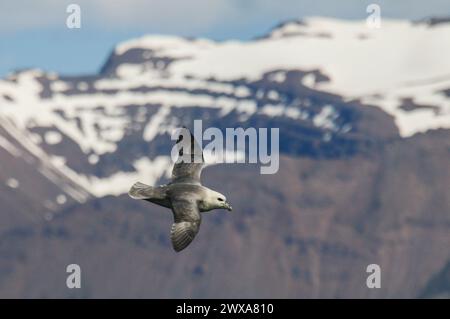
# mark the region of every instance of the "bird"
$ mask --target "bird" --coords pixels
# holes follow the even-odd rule
[[[227,201],[226,197],[220,193],[202,185],[200,177],[205,163],[202,149],[188,128],[183,127],[179,132],[178,138],[175,144],[176,150],[178,150],[178,159],[173,166],[171,179],[168,184],[154,187],[137,181],[130,189],[128,194],[132,199],[143,200],[171,209],[173,214],[174,222],[171,227],[170,236],[173,249],[177,252],[182,251],[192,242],[199,231],[201,220],[201,213],[207,212],[216,209],[225,209],[232,212],[232,207]]]

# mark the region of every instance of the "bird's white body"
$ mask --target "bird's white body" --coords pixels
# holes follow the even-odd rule
[[[232,210],[231,205],[226,201],[226,197],[222,194],[218,192],[201,185],[200,178],[201,171],[203,167],[203,162],[199,163],[187,161],[188,162],[177,162],[174,166],[172,174],[172,180],[169,184],[156,187],[149,186],[138,182],[131,187],[129,194],[131,198],[145,200],[171,209],[173,213],[175,222],[172,226],[171,233],[171,238],[173,247],[177,252],[187,247],[192,241],[198,232],[201,221],[200,213],[210,211],[214,209],[223,209]],[[195,143],[195,140],[189,131],[191,149],[199,149],[199,147],[191,147]],[[203,154],[189,154],[187,155],[194,155],[203,160]],[[177,145],[182,139],[177,140]],[[182,155],[182,149],[179,154]]]

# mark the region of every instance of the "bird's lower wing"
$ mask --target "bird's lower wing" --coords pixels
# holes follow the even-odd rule
[[[195,223],[191,222],[182,222],[178,223],[173,223],[171,231],[171,240],[174,250],[178,252],[184,249],[192,242],[199,230],[199,225]]]
[[[176,200],[172,202],[172,208],[174,215],[175,222],[172,226],[171,231],[171,240],[174,250],[178,252],[184,249],[192,242],[199,230],[201,219],[199,211],[197,205],[193,202],[186,200]]]

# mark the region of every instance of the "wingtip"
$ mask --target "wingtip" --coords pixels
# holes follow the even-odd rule
[[[185,246],[185,247],[177,245],[173,242],[172,243],[172,247],[175,252],[178,253],[180,252],[188,246]]]
[[[180,248],[172,247],[175,252],[177,253],[181,252],[184,248]]]

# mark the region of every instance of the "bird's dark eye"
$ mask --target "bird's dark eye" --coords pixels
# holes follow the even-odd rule
[[[222,198],[218,198],[218,201],[224,201]]]

